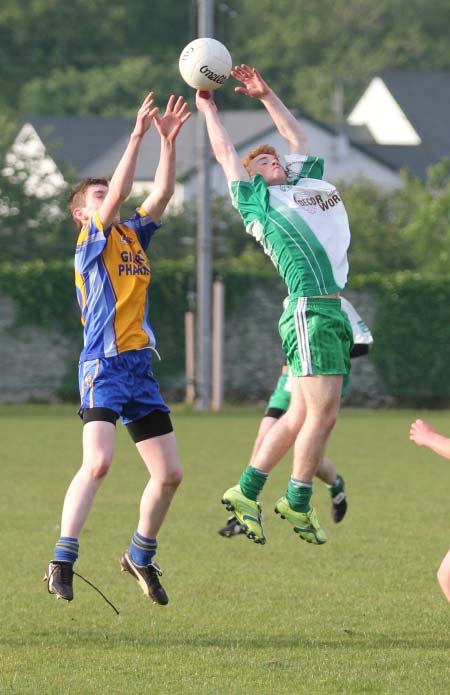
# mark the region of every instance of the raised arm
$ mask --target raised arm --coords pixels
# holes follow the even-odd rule
[[[216,106],[209,91],[197,91],[196,98],[197,109],[204,115],[209,138],[214,155],[217,160],[222,167],[228,181],[249,180],[249,176],[240,159],[232,142],[228,133],[220,120]]]
[[[257,69],[243,64],[234,68],[231,73],[234,78],[241,82],[243,86],[236,87],[235,91],[251,98],[259,99],[265,107],[272,119],[278,131],[287,144],[290,153],[309,154],[309,145],[306,136],[295,117],[263,79]]]
[[[140,145],[145,134],[149,129],[153,120],[157,114],[158,108],[153,106],[153,100],[154,92],[150,92],[144,101],[138,112],[134,129],[130,136],[129,142],[121,159],[112,177],[109,185],[108,192],[99,209],[99,216],[104,228],[109,227],[112,222],[117,218],[121,205],[131,192]]]
[[[176,172],[176,148],[175,144],[177,136],[181,128],[191,115],[187,110],[188,106],[181,96],[177,98],[172,94],[168,101],[164,115],[160,117],[156,114],[154,120],[160,136],[160,158],[155,177],[154,186],[152,191],[142,204],[142,206],[154,222],[158,223],[174,192]]]

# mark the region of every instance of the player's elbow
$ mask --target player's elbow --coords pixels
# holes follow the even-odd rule
[[[159,209],[164,210],[170,201],[174,193],[174,186],[167,186],[162,188],[157,192],[156,199],[156,203]]]
[[[216,158],[221,165],[225,167],[235,160],[236,156],[236,152],[234,146],[230,143],[221,143],[215,152]]]
[[[120,184],[116,186],[112,185],[111,184],[108,192],[108,196],[112,203],[112,207],[119,209],[128,197],[131,191],[131,186],[127,185],[120,185]]]

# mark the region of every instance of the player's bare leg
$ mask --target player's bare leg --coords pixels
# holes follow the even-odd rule
[[[94,498],[106,475],[112,463],[115,445],[115,428],[113,424],[101,421],[87,422],[83,427],[83,464],[73,479],[67,491],[64,501],[61,524],[61,535],[78,538],[90,511]]]
[[[145,488],[141,500],[139,521],[136,534],[133,538],[133,543],[138,543],[152,554],[156,552],[156,537],[164,520],[177,488],[182,480],[182,471],[180,466],[175,434],[171,432],[160,436],[147,439],[136,444],[138,450],[145,463],[150,474],[150,479]],[[122,571],[126,571],[136,578],[144,593],[156,603],[163,605],[168,604],[168,597],[158,578],[162,575],[162,569],[152,560],[144,565],[137,564],[131,557],[130,551],[126,550],[120,561]]]
[[[175,434],[172,432],[167,434],[142,441],[135,445],[145,463],[150,475],[150,479],[145,488],[141,499],[138,531],[143,535],[152,537],[156,536],[163,522],[176,491],[182,480],[182,470],[180,464]]]
[[[298,479],[307,482],[311,482],[320,464],[324,459],[327,442],[335,423],[339,411],[342,385],[342,376],[338,375],[297,378],[293,378],[292,395],[292,408],[298,409],[297,401],[300,401],[302,409],[304,401],[306,408],[306,416],[295,442],[294,451],[293,476]]]
[[[333,464],[329,459],[325,458],[321,463],[316,471],[315,476],[321,480],[327,485],[331,498],[331,515],[334,522],[337,523],[341,522],[347,511],[348,506],[347,495],[345,489],[345,483],[343,477],[338,474]]]
[[[278,500],[275,506],[275,511],[290,522],[300,537],[308,542],[319,545],[325,543],[327,538],[319,523],[315,509],[309,504],[312,493],[312,481],[317,469],[323,461],[327,441],[335,422],[339,408],[342,380],[341,376],[318,376],[314,377],[297,377],[292,380],[292,393],[291,404],[287,415],[292,411],[294,422],[298,411],[306,410],[306,416],[297,436],[294,447],[294,459],[292,476],[289,482],[286,495]]]
[[[78,539],[91,508],[95,496],[111,465],[115,446],[115,426],[109,422],[99,421],[94,421],[85,424],[83,428],[83,460],[82,465],[74,477],[68,488],[64,501],[61,524],[61,534],[55,550],[56,558],[50,562],[46,570],[44,578],[48,583],[48,590],[59,598],[69,601],[73,600],[73,565],[78,555]]]
[[[437,573],[437,578],[440,586],[447,600],[450,602],[450,549],[443,559]]]

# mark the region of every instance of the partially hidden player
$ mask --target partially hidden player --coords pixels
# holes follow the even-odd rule
[[[418,418],[410,427],[410,440],[419,446],[427,447],[439,455],[450,460],[450,438],[444,436],[440,434],[428,423]],[[447,600],[450,602],[450,549],[443,559],[438,570],[437,575],[438,582]]]

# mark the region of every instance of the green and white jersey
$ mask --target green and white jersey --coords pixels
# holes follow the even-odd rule
[[[370,330],[367,325],[350,302],[345,298],[341,296],[341,308],[346,314],[350,322],[353,334],[353,340],[354,344],[363,345],[371,345],[373,342],[373,337]]]
[[[289,294],[305,297],[328,295],[342,290],[345,286],[348,272],[347,252],[350,241],[350,233],[346,211],[339,194],[333,185],[323,180],[323,159],[297,155],[287,155],[288,184],[284,185],[267,186],[262,176],[258,174],[249,181],[232,181],[230,187],[233,204],[243,218],[247,231],[263,246],[288,288]]]

